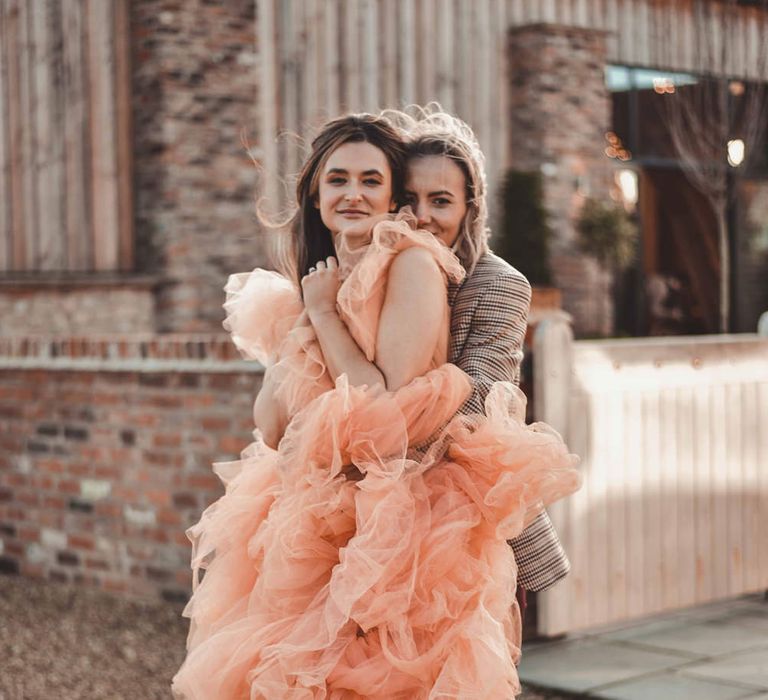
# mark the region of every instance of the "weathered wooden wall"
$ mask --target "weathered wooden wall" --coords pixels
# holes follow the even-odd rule
[[[0,0],[0,272],[35,271],[102,271],[131,270],[133,266],[130,118],[130,92],[128,0]]]
[[[262,159],[267,172],[284,176],[296,172],[302,154],[295,137],[308,137],[321,122],[346,110],[373,110],[435,100],[467,121],[476,132],[485,153],[491,185],[515,157],[508,150],[508,67],[506,57],[506,38],[509,27],[537,23],[555,23],[608,31],[608,60],[612,63],[688,71],[708,70],[698,37],[711,36],[720,41],[717,16],[698,17],[692,1],[630,0],[257,0],[260,58]],[[737,10],[733,38],[741,50],[733,52],[729,73],[739,77],[764,79],[765,61],[758,55],[765,42],[761,37],[761,14],[753,8]],[[276,180],[271,186],[270,197],[278,194]]]

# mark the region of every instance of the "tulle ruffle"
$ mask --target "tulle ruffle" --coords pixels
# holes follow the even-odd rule
[[[524,425],[525,397],[513,384],[496,383],[486,399],[486,416],[455,416],[471,391],[471,379],[454,365],[441,364],[397,391],[349,386],[345,376],[331,383],[311,327],[301,322],[299,299],[290,282],[256,271],[229,283],[227,324],[241,352],[280,373],[292,418],[277,452],[263,445],[258,432],[238,460],[213,464],[226,491],[186,533],[192,543],[193,595],[182,614],[191,619],[186,660],[172,681],[174,697],[185,700],[344,699],[509,698],[521,692],[515,665],[519,659],[521,626],[515,594],[516,565],[506,540],[516,536],[543,506],[579,487],[576,460],[556,433],[543,424]],[[414,244],[431,249],[447,278],[460,272],[450,251],[425,232],[413,231],[408,221],[389,221],[375,226],[369,247],[343,284],[338,306],[364,343],[383,300],[386,272],[397,251]],[[353,466],[362,478],[354,482],[344,476]],[[430,445],[422,451],[413,451],[416,444]]]

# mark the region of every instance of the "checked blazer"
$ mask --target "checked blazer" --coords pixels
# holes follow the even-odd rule
[[[473,272],[461,284],[449,284],[448,299],[451,309],[451,337],[449,343],[449,361],[465,371],[474,382],[474,392],[461,408],[460,413],[484,412],[485,397],[494,381],[511,381],[518,384],[532,290],[525,276],[496,255],[487,252],[478,261]],[[515,555],[518,568],[518,584],[527,590],[540,591],[548,588],[568,574],[571,565],[545,510],[515,539],[509,541]]]

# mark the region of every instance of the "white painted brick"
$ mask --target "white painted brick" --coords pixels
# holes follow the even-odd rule
[[[156,524],[156,514],[154,510],[136,508],[130,505],[126,505],[124,508],[124,517],[127,522],[137,526],[150,526]]]
[[[50,559],[50,551],[37,543],[29,543],[26,549],[26,560],[34,564],[42,563]]]
[[[112,484],[106,480],[84,479],[81,482],[81,496],[86,499],[91,500],[97,500],[108,497],[111,492]]]
[[[42,528],[40,536],[41,542],[45,549],[52,550],[66,549],[67,545],[67,533],[49,528]]]

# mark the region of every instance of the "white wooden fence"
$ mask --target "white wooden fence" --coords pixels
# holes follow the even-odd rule
[[[573,564],[571,576],[539,597],[539,631],[546,636],[768,589],[768,337],[741,335],[573,342],[567,321],[542,322],[534,341],[535,407],[538,419],[545,420],[560,430],[572,450],[582,456],[583,488],[577,493],[549,511]]]

